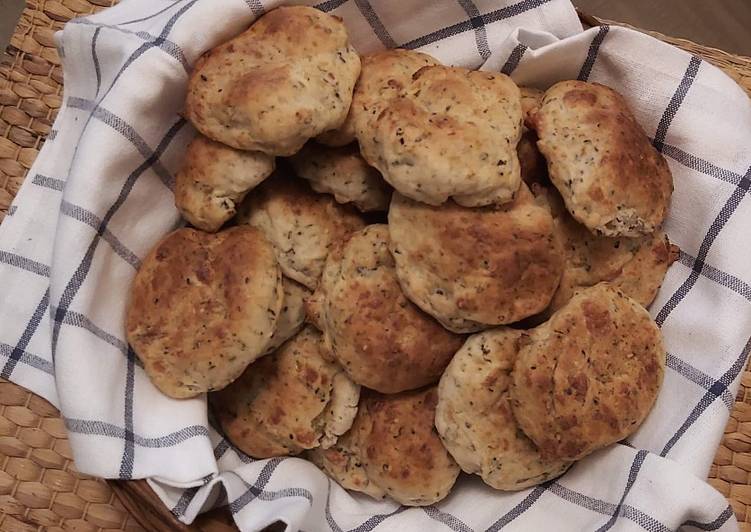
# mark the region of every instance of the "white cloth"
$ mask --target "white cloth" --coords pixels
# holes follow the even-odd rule
[[[70,23],[57,35],[65,74],[64,103],[52,131],[0,230],[0,374],[59,405],[67,427],[79,471],[109,478],[147,478],[174,514],[187,523],[216,501],[228,500],[239,527],[254,531],[280,518],[293,530],[499,530],[605,530],[737,529],[726,499],[704,482],[729,414],[748,352],[751,327],[751,248],[748,244],[751,208],[747,193],[751,179],[751,106],[744,92],[718,69],[678,49],[628,29],[604,27],[583,31],[568,0],[328,0],[319,6],[343,17],[360,52],[396,45],[424,50],[447,63],[511,73],[517,82],[544,88],[557,80],[579,78],[607,83],[624,93],[642,125],[667,158],[676,181],[666,231],[683,250],[650,310],[662,328],[669,353],[665,383],[653,412],[627,445],[615,445],[582,461],[558,481],[518,493],[493,492],[476,478],[462,478],[447,500],[428,508],[407,509],[346,492],[301,459],[252,460],[238,454],[209,426],[205,397],[177,402],[157,393],[124,341],[123,318],[130,283],[146,251],[179,221],[169,186],[193,132],[180,116],[189,67],[201,53],[242,30],[264,10],[279,4],[276,0],[126,0],[113,8]]]

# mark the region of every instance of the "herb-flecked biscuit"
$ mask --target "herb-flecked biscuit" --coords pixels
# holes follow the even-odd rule
[[[520,350],[514,367],[511,400],[514,415],[522,430],[538,447],[547,459],[577,460],[596,450],[621,440],[634,432],[650,411],[662,384],[666,355],[659,329],[642,306],[605,283],[581,290],[545,323],[530,331]]]
[[[520,170],[516,147],[521,135],[522,119],[520,91],[509,77],[501,73],[485,72],[439,66],[420,68],[400,97],[389,101],[378,116],[372,129],[363,137],[358,138],[364,158],[381,172],[385,180],[404,196],[433,205],[440,205],[452,197],[459,205],[471,207],[505,203],[513,199],[520,185]]]
[[[174,193],[176,206],[184,218],[192,225],[205,231],[214,232],[235,215],[237,205],[244,198],[248,191],[256,186],[273,172],[275,166],[274,157],[258,152],[237,150],[211,140],[199,134],[188,146],[183,166],[176,176]]]
[[[454,354],[462,344],[463,338],[446,330],[430,316],[426,314],[406,298],[397,279],[394,260],[389,250],[389,231],[387,225],[371,225],[353,234],[347,242],[330,253],[318,289],[308,304],[312,307],[313,320],[324,333],[325,343],[330,352],[355,382],[383,393],[395,393],[435,383]]]
[[[389,49],[362,56],[361,61],[361,74],[355,86],[351,105],[346,119],[340,128],[323,133],[317,138],[321,143],[331,146],[342,146],[351,143],[358,138],[368,134],[373,128],[373,123],[387,102],[398,95],[411,81],[413,74],[423,67],[439,64],[435,59],[424,53],[401,49]]]
[[[315,192],[332,194],[338,203],[352,203],[361,211],[385,211],[388,207],[391,191],[389,187],[376,169],[368,165],[361,156],[357,144],[334,148],[310,142],[303,149],[290,159],[293,169],[297,175],[307,180]]]
[[[360,387],[351,382],[339,366],[324,359],[320,351],[321,342],[320,335],[315,329],[308,327],[283,344],[274,354],[263,357],[249,367],[235,382],[211,397],[215,412],[222,429],[231,442],[248,455],[257,458],[298,454],[307,449],[332,446],[351,426],[356,414]]]
[[[324,267],[326,258],[332,245],[344,239],[352,232],[364,227],[365,223],[353,208],[340,205],[330,196],[313,192],[305,181],[280,175],[276,175],[268,179],[248,195],[238,212],[237,221],[258,227],[271,242],[283,273],[287,276],[311,289],[315,289]]]
[[[185,113],[196,128],[206,136],[238,149],[259,151],[273,155],[292,155],[308,140],[325,131],[339,127],[346,118],[351,102],[354,86],[360,71],[360,58],[350,43],[345,26],[340,19],[310,7],[292,6],[276,8],[260,18],[245,32],[206,53],[198,60],[189,79]]]
[[[560,192],[569,211],[575,219],[597,234],[634,237],[653,232],[661,225],[666,215],[673,188],[672,176],[665,160],[654,148],[631,112],[624,98],[614,90],[603,85],[578,81],[565,81],[556,84],[546,92],[542,102],[532,121],[539,137],[538,147],[547,160],[551,180]]]
[[[496,489],[516,491],[538,484],[560,475],[570,466],[570,462],[544,459],[534,444],[519,428],[512,414],[509,396],[512,371],[523,332],[505,327],[500,327],[471,336],[456,354],[444,373],[438,387],[438,401],[436,409],[436,427],[446,448],[465,472],[480,475],[487,484]]]
[[[395,260],[397,276],[407,297],[450,330],[457,332],[473,332],[495,325],[512,323],[537,313],[547,307],[558,285],[563,268],[564,258],[562,247],[554,232],[554,222],[548,209],[537,203],[523,183],[515,200],[501,207],[468,209],[450,202],[439,208],[411,200],[397,193],[393,196],[389,217],[391,250]]]
[[[274,351],[286,341],[295,335],[303,327],[305,320],[305,300],[311,296],[311,291],[303,285],[289,278],[283,276],[282,281],[283,294],[284,294],[282,307],[277,322],[275,330],[267,347],[265,352],[268,354]]]
[[[242,373],[246,366],[264,353],[275,329],[283,298],[281,275],[271,246],[259,230],[249,227],[236,227],[214,234],[183,228],[170,233],[153,248],[144,260],[133,282],[126,320],[127,339],[141,361],[152,382],[166,395],[176,398],[186,398],[225,387]]]

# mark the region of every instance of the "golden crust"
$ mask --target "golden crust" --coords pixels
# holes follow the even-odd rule
[[[570,462],[544,459],[534,444],[519,428],[512,414],[509,396],[511,374],[518,351],[518,343],[524,332],[504,327],[500,327],[471,336],[456,354],[442,376],[438,389],[438,401],[436,409],[436,427],[446,448],[465,472],[480,475],[487,484],[496,489],[516,491],[539,484],[562,474],[570,466]]]
[[[364,222],[354,209],[337,204],[331,196],[314,193],[304,181],[276,174],[264,182],[249,195],[239,209],[237,221],[242,224],[249,224],[259,228],[271,242],[283,273],[287,276],[311,289],[315,289],[324,267],[326,258],[333,244],[342,241],[352,232],[364,227]]]
[[[275,328],[283,297],[280,273],[271,246],[259,230],[249,227],[237,227],[215,234],[210,234],[187,228],[179,229],[168,235],[154,247],[145,259],[132,285],[126,325],[127,338],[154,384],[165,394],[177,398],[192,397],[204,392],[223,388],[240,375],[247,365],[263,354]]]
[[[474,332],[493,325],[508,324],[538,313],[548,305],[557,287],[563,268],[563,250],[554,233],[554,222],[548,210],[538,204],[523,184],[516,200],[499,208],[467,209],[450,202],[439,208],[419,203],[395,193],[389,215],[391,250],[395,258],[397,275],[405,294],[422,309],[436,318],[447,328],[456,332]]]
[[[519,160],[522,180],[529,186],[539,183],[544,184],[549,183],[547,172],[547,163],[537,147],[538,137],[534,130],[530,129],[526,126],[530,121],[532,115],[540,105],[544,92],[537,89],[525,87],[520,87],[522,111],[525,125],[522,129],[522,135],[517,146],[517,152]]]
[[[632,434],[650,411],[660,389],[664,372],[666,354],[659,329],[644,308],[605,282],[581,291],[545,323],[532,330],[520,349],[514,369],[511,399],[514,416],[522,429],[548,459],[577,460],[596,450],[618,441]]]
[[[424,53],[401,49],[388,49],[361,57],[361,69],[360,76],[355,86],[351,107],[344,123],[337,129],[326,132],[317,138],[321,143],[331,146],[343,146],[351,143],[358,138],[368,134],[373,128],[373,123],[387,102],[398,95],[410,82],[413,74],[423,67],[439,64],[435,59]]]
[[[542,103],[532,121],[539,137],[538,147],[547,160],[550,178],[563,197],[567,208],[574,218],[599,235],[635,237],[653,232],[661,225],[666,215],[673,188],[672,176],[665,160],[652,145],[622,96],[608,87],[599,84],[576,81],[564,81],[553,86],[546,92]]]
[[[348,241],[330,253],[318,290],[310,303],[318,302],[318,312],[312,311],[314,322],[320,325],[329,351],[355,382],[383,393],[394,393],[417,388],[436,382],[454,354],[462,344],[462,337],[447,331],[437,322],[409,301],[402,292],[396,275],[394,261],[389,251],[389,234],[387,225],[371,225],[353,234]]]
[[[431,205],[441,205],[451,196],[458,204],[470,207],[504,203],[512,200],[520,184],[520,172],[516,146],[521,136],[522,118],[520,91],[511,80],[504,74],[428,65],[415,73],[412,81],[397,99],[393,99],[384,105],[371,130],[358,137],[364,158],[381,172],[384,178],[403,195]]]
[[[274,158],[263,153],[237,150],[211,140],[199,134],[188,146],[182,168],[176,175],[175,188],[175,204],[183,217],[192,225],[205,231],[215,232],[236,213],[236,206],[244,198],[248,191],[256,186],[273,172],[275,165]]]
[[[368,165],[360,155],[356,144],[335,148],[324,146],[311,142],[289,160],[297,175],[307,180],[315,192],[332,194],[338,203],[353,203],[361,212],[376,211],[385,211],[388,207],[391,191],[389,187],[376,169]]]
[[[304,450],[333,444],[338,436],[346,432],[354,421],[360,389],[343,376],[341,368],[323,359],[320,353],[320,334],[312,328],[306,328],[271,355],[265,356],[247,368],[240,378],[223,390],[210,396],[217,418],[227,438],[244,453],[256,458],[298,454]],[[338,400],[343,406],[332,412],[332,408]]]
[[[265,351],[266,354],[273,352],[285,342],[298,333],[303,326],[305,319],[305,300],[311,295],[311,291],[301,284],[293,280],[283,276],[282,278],[283,298],[283,303],[280,311],[275,330]]]
[[[210,138],[239,149],[259,151],[273,155],[290,155],[298,151],[307,140],[325,131],[339,127],[346,117],[360,68],[359,56],[349,43],[347,32],[341,20],[310,7],[294,6],[274,9],[259,19],[245,32],[208,52],[197,61],[189,80],[185,114],[199,131]]]

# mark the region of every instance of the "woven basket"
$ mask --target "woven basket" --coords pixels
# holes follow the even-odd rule
[[[64,426],[57,410],[44,400],[9,382],[0,379],[0,531],[74,530],[78,531],[125,530],[200,530],[222,532],[235,530],[226,508],[203,514],[191,527],[181,525],[159,501],[144,481],[105,481],[79,474],[74,466]],[[9,47],[0,58],[0,222],[49,132],[61,103],[63,78],[52,36],[70,18],[88,14],[113,4],[114,0],[29,0]],[[751,370],[742,376],[742,386],[708,481],[728,498],[741,524],[741,530],[751,532]],[[652,33],[657,37],[704,58],[723,69],[751,94],[751,58],[736,56],[687,41]],[[601,24],[600,20],[581,14],[583,22],[591,26]]]

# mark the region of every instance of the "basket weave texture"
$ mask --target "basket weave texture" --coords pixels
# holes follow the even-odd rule
[[[225,532],[233,529],[227,510],[214,511],[201,516],[191,528],[178,524],[143,482],[107,482],[80,474],[75,470],[64,425],[56,409],[46,401],[7,381],[0,379],[0,532],[18,532],[75,530],[96,532],[106,530],[199,530]],[[112,4],[117,0],[29,0],[9,46],[0,57],[0,222],[5,216],[9,206],[50,130],[62,101],[62,73],[52,34],[73,17],[89,14]],[[728,498],[745,532],[751,532],[751,371],[747,368],[742,377],[742,386],[709,477],[709,482]],[[659,38],[702,57],[725,71],[751,94],[751,59],[698,45],[690,41],[652,33]],[[581,14],[582,21],[591,26],[601,24],[600,20]]]

